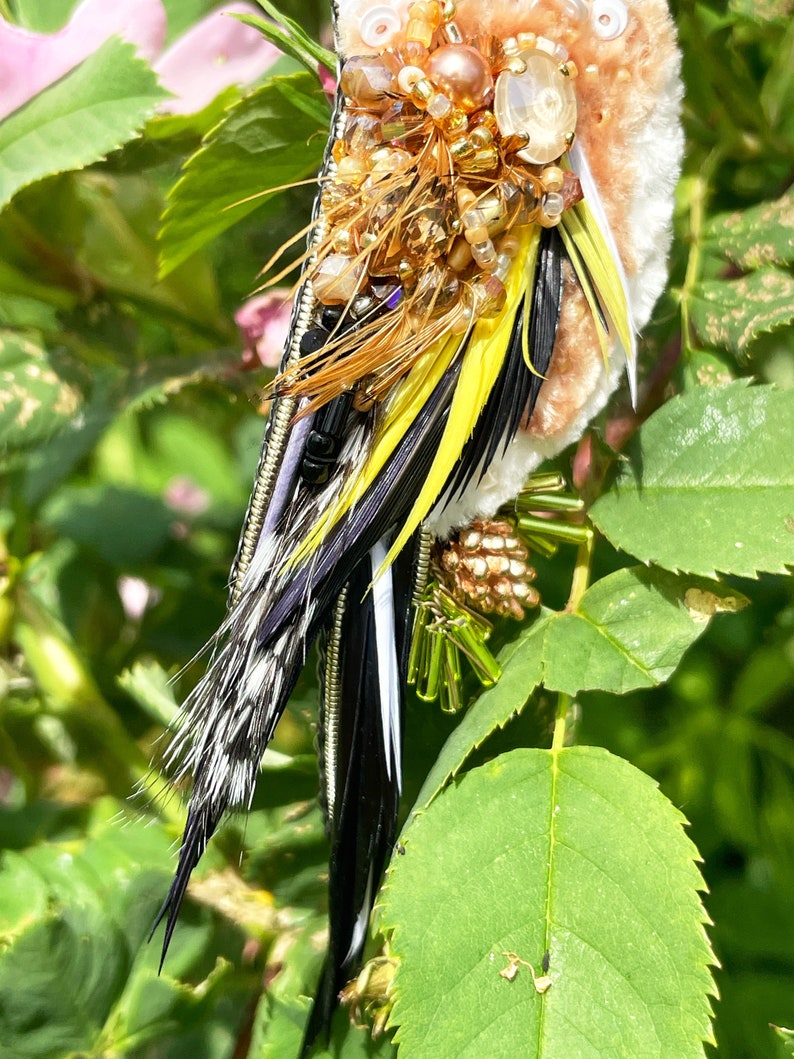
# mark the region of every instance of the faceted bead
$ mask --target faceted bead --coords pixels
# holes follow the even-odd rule
[[[473,47],[466,45],[445,45],[432,52],[427,64],[428,72],[435,85],[447,95],[453,103],[468,112],[476,110],[484,104],[493,88],[493,79],[490,68],[485,58]]]
[[[404,245],[411,254],[419,258],[435,258],[450,238],[448,212],[443,204],[431,205],[430,204],[411,211],[411,216],[407,219],[404,231]]]
[[[341,72],[340,85],[344,94],[357,106],[377,112],[385,110],[390,104],[390,95],[394,92],[396,85],[394,74],[379,56],[353,56],[345,62]]]
[[[333,253],[326,256],[320,263],[312,275],[312,286],[316,299],[323,304],[345,304],[356,295],[364,278],[364,263],[342,254]]]
[[[480,306],[480,313],[484,316],[496,316],[504,309],[506,302],[506,291],[503,283],[496,276],[490,275],[476,286],[483,290],[485,296]]]
[[[365,154],[382,142],[381,123],[377,117],[369,113],[352,111],[347,114],[343,139],[349,153],[356,155]]]
[[[399,140],[405,142],[413,136],[424,135],[425,115],[412,104],[406,101],[398,100],[391,105],[383,114],[380,120],[380,134],[383,141],[392,141]]]
[[[494,111],[502,135],[507,136],[524,131],[529,135],[529,144],[517,152],[519,157],[531,163],[542,164],[554,161],[564,154],[568,145],[566,136],[575,129],[577,114],[576,98],[571,81],[560,72],[558,62],[544,51],[529,50],[521,52],[521,57],[527,64],[526,72],[519,77],[505,70],[497,80]]]
[[[411,304],[414,312],[418,314],[423,314],[430,312],[434,315],[440,314],[457,300],[459,289],[459,281],[442,266],[438,265],[432,265],[420,273],[417,282]]]
[[[334,221],[340,222],[354,215],[359,210],[359,203],[357,189],[353,184],[346,181],[334,181],[329,182],[325,185],[321,194],[322,208],[326,214],[333,217]]]

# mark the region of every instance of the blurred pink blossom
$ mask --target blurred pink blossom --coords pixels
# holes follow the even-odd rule
[[[124,612],[127,620],[136,623],[140,621],[147,610],[159,602],[162,597],[162,592],[141,578],[127,575],[123,575],[118,578],[117,588]]]
[[[63,29],[51,34],[36,33],[0,19],[0,119],[4,118],[75,67],[115,34],[136,45],[140,55],[153,63],[163,85],[176,97],[164,102],[159,109],[167,113],[192,113],[207,105],[227,85],[247,83],[264,73],[281,53],[256,31],[225,13],[256,14],[258,9],[247,3],[228,3],[205,17],[161,54],[167,31],[167,16],[161,0],[82,0]]]
[[[266,367],[275,368],[279,365],[287,337],[292,307],[291,291],[284,288],[277,288],[272,291],[252,298],[245,302],[235,314],[235,321],[240,331],[243,342],[246,366],[256,366],[256,360]]]
[[[169,481],[165,489],[163,498],[165,503],[171,510],[183,515],[196,516],[202,514],[209,508],[211,500],[209,493],[188,476],[177,476]]]

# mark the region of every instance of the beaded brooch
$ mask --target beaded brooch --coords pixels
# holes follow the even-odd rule
[[[331,853],[329,954],[307,1031],[304,1052],[328,1025],[342,988],[358,970],[374,898],[396,836],[405,694],[412,684],[421,698],[458,710],[464,666],[489,686],[500,674],[487,646],[491,619],[521,618],[538,600],[529,553],[549,549],[549,535],[575,540],[582,527],[552,524],[542,513],[582,506],[561,494],[556,475],[530,475],[540,462],[574,440],[605,402],[627,364],[632,396],[636,388],[636,330],[645,323],[664,283],[674,188],[681,162],[679,58],[664,0],[420,0],[416,3],[343,0],[334,11],[340,77],[330,139],[285,356],[273,387],[273,409],[232,579],[232,597],[207,673],[189,699],[172,754],[178,774],[194,784],[177,874],[163,908],[167,946],[191,871],[228,807],[250,805],[259,764],[313,642],[320,643],[321,695],[319,742]]]

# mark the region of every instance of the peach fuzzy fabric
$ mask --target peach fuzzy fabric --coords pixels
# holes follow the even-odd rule
[[[586,155],[626,276],[634,326],[644,327],[666,281],[674,193],[682,158],[680,59],[673,25],[664,0],[628,0],[628,25],[622,35],[608,42],[597,37],[587,21],[580,23],[572,17],[573,6],[562,0],[459,0],[455,21],[466,38],[485,31],[503,38],[530,31],[565,45],[580,74],[574,84],[578,102],[577,145]],[[622,356],[615,355],[605,367],[590,315],[578,284],[568,270],[560,326],[551,367],[527,430],[518,436],[503,459],[493,462],[482,482],[469,488],[460,500],[431,514],[427,527],[441,536],[476,517],[489,516],[519,491],[526,477],[538,464],[577,439],[619,382]],[[369,0],[341,0],[336,42],[342,56],[372,52],[362,41],[357,29],[360,16],[375,5]],[[395,0],[390,5],[406,20],[407,2]]]

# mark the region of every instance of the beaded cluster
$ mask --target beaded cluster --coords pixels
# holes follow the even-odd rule
[[[519,246],[514,229],[525,225],[556,226],[566,208],[581,199],[579,180],[561,161],[575,138],[577,107],[574,83],[578,71],[562,46],[530,32],[502,40],[485,32],[465,40],[455,22],[455,0],[420,0],[408,6],[407,21],[389,5],[371,6],[359,22],[360,37],[373,54],[350,56],[341,69],[340,87],[345,99],[344,122],[332,149],[334,164],[324,182],[321,198],[327,233],[309,275],[319,307],[318,328],[302,351],[301,372],[285,379],[284,389],[311,398],[318,407],[347,389],[355,388],[354,406],[362,411],[380,399],[432,341],[444,334],[465,334],[477,319],[498,316],[506,302],[505,284]],[[344,337],[343,317],[348,328],[356,321],[355,341]],[[382,329],[386,313],[394,326]]]

